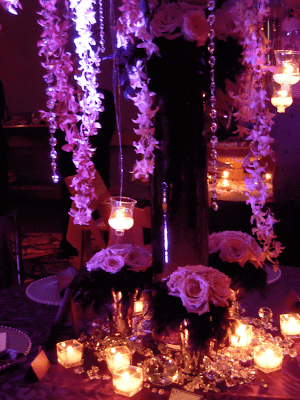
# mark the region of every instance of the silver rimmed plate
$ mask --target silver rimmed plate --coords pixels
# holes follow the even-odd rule
[[[6,348],[14,350],[18,353],[22,353],[26,357],[30,351],[32,345],[31,341],[28,336],[24,333],[14,328],[9,327],[5,326],[0,326],[0,333],[6,333]],[[4,363],[0,363],[0,370],[4,369],[14,364],[16,362],[13,360]]]
[[[46,277],[33,282],[27,287],[26,292],[27,297],[36,302],[43,304],[59,306],[62,300],[62,298],[60,294],[57,276],[52,276]]]

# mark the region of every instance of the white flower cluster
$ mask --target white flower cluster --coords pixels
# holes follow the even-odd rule
[[[167,282],[167,286],[169,290],[169,294],[173,296],[180,297],[182,303],[188,312],[200,315],[210,311],[209,303],[211,303],[218,307],[226,307],[231,294],[230,287],[231,282],[230,278],[223,273],[211,267],[206,267],[202,265],[198,265],[196,266],[192,266],[178,267],[177,270],[170,275]]]
[[[220,232],[215,232],[209,235],[209,252],[210,254],[219,252],[219,257],[223,262],[232,263],[238,263],[242,268],[248,261],[256,267],[263,267],[263,263],[267,257],[254,238],[245,232],[235,231],[222,231]]]
[[[86,267],[87,271],[92,272],[101,269],[109,273],[114,274],[118,273],[126,265],[128,270],[136,272],[145,272],[151,265],[152,261],[152,257],[150,253],[146,250],[141,247],[129,244],[123,244],[121,245],[116,245],[110,246],[98,252],[87,262]]]

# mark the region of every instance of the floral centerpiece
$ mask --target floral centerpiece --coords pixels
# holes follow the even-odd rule
[[[201,348],[205,348],[208,343],[211,339],[216,339],[218,343],[224,339],[227,333],[228,325],[228,317],[227,308],[230,304],[230,299],[231,293],[230,286],[231,282],[230,278],[221,272],[213,268],[200,265],[190,266],[178,267],[165,281],[155,284],[156,291],[153,301],[153,324],[155,335],[158,339],[173,344],[180,343],[180,333],[183,321],[187,321],[186,326],[188,327],[191,345],[194,349]]]
[[[85,309],[91,306],[97,314],[109,315],[111,310],[110,307],[114,301],[113,293],[122,293],[119,299],[122,303],[122,313],[125,319],[129,308],[132,297],[137,290],[141,291],[151,286],[153,273],[151,269],[152,257],[150,253],[141,247],[128,244],[110,246],[96,253],[86,264],[86,271],[80,285],[76,298]]]
[[[244,232],[227,230],[227,231],[215,232],[209,235],[209,264],[213,267],[224,273],[230,277],[232,281],[232,288],[242,287],[245,289],[250,290],[256,288],[263,288],[266,283],[266,272],[264,268],[264,263],[266,260],[266,255],[263,250],[252,236]]]

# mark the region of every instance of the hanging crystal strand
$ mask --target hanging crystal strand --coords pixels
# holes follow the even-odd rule
[[[210,139],[211,145],[211,149],[212,167],[213,171],[212,175],[213,179],[212,184],[212,206],[213,210],[217,211],[218,209],[216,188],[217,180],[217,155],[216,144],[218,143],[218,139],[216,135],[217,127],[217,110],[215,109],[216,101],[215,91],[216,87],[215,82],[215,73],[214,69],[216,60],[214,55],[215,47],[214,39],[215,35],[215,31],[213,27],[215,20],[214,10],[215,8],[215,0],[209,0],[207,6],[210,13],[208,16],[207,20],[210,26],[209,38],[208,49],[209,53],[210,75],[210,119],[211,123],[210,128],[212,134]]]
[[[101,0],[99,0],[99,29],[100,35],[99,33],[100,38],[99,41],[100,47],[100,51],[103,55],[105,52],[105,39],[104,22],[103,5],[103,1]]]

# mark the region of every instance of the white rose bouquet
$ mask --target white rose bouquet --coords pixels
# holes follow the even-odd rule
[[[179,327],[183,320],[188,319],[190,322],[190,333],[195,347],[204,346],[208,339],[214,337],[219,341],[226,335],[227,321],[227,307],[229,304],[231,293],[230,287],[231,279],[223,273],[213,268],[200,265],[190,266],[179,267],[162,283],[158,284],[157,288],[157,292],[154,298],[154,313],[153,320],[155,327],[155,331],[159,337],[164,336],[168,342],[179,340]]]
[[[227,275],[232,279],[233,285],[244,287],[245,289],[262,288],[266,282],[266,273],[264,269],[264,263],[266,259],[266,256],[263,250],[252,236],[244,232],[236,231],[223,231],[219,232],[215,232],[209,235],[209,264],[214,268],[216,268]]]

